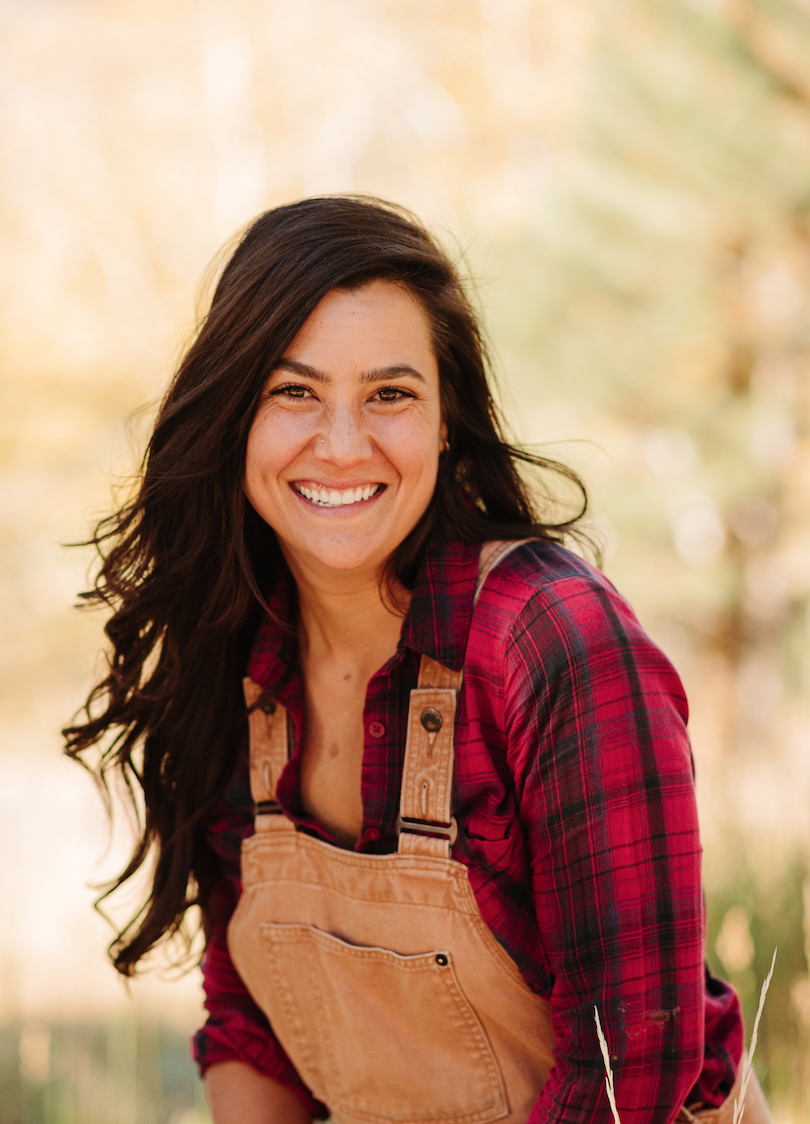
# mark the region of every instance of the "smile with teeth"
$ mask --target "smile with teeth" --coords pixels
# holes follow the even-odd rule
[[[328,507],[336,507],[354,504],[367,500],[376,494],[381,486],[380,484],[371,484],[341,491],[294,482],[293,486],[298,493],[317,506]]]

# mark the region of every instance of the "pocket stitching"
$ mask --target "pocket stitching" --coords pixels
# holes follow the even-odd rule
[[[439,968],[435,962],[436,951],[406,955],[376,946],[359,946],[311,925],[264,922],[260,927],[267,944],[303,943],[307,948],[308,965],[319,944],[328,954],[354,961],[375,960],[395,966],[398,971],[429,973],[440,983],[443,1005],[448,1005],[447,1016],[451,1023],[460,1024],[472,1064],[485,1072],[486,1079],[483,1090],[483,1104],[471,1111],[453,1114],[454,1124],[484,1124],[504,1117],[509,1111],[503,1077],[494,1051],[481,1021],[460,986],[450,954],[443,950],[438,950],[448,956],[448,964]],[[342,1089],[337,1062],[329,1047],[329,1059],[336,1095],[326,1099],[332,1109],[374,1124],[386,1124],[393,1120],[406,1124],[417,1124],[448,1119],[446,1111],[423,1111],[403,1113],[380,1112],[368,1101],[349,1097]],[[316,1005],[325,1020],[326,1009],[311,966],[308,973],[312,984]],[[304,1039],[295,1032],[295,1038],[316,1073],[320,1072]],[[446,980],[438,981],[437,971],[450,973]],[[279,978],[275,957],[271,955],[275,978]],[[284,982],[282,1000],[292,993]],[[319,1094],[323,1098],[327,1092],[324,1088]]]

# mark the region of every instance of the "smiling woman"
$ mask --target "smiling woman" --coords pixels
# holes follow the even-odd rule
[[[216,1124],[294,1124],[329,1113],[340,1124],[468,1124],[609,1120],[593,1008],[598,1006],[611,1050],[617,1102],[624,1124],[728,1118],[742,1049],[737,996],[704,969],[700,852],[683,691],[675,673],[606,578],[561,545],[574,522],[545,522],[517,468],[522,462],[578,482],[574,473],[509,445],[498,426],[478,324],[453,265],[418,221],[397,207],[364,198],[321,198],[270,210],[249,227],[220,277],[209,314],[167,392],[150,442],[138,495],[95,532],[103,563],[88,599],[109,605],[110,671],[88,699],[85,721],[65,731],[72,757],[101,745],[98,774],[116,771],[142,792],[147,817],[132,859],[110,892],[150,861],[154,875],[149,899],[111,947],[115,966],[127,976],[153,947],[179,933],[189,905],[201,907],[207,941],[202,967],[209,1017],[194,1042]],[[746,1124],[762,1124],[768,1112],[749,1088]]]
[[[446,441],[447,427],[442,418],[438,365],[432,348],[430,325],[423,309],[405,286],[377,279],[354,291],[334,290],[321,301],[269,376],[248,438],[245,480],[246,495],[255,509],[275,531],[286,560],[299,584],[310,571],[350,570],[376,583],[376,575],[425,512],[436,484],[439,455]]]

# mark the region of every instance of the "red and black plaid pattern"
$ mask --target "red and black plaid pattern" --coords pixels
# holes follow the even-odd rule
[[[422,653],[465,674],[457,715],[454,808],[460,831],[452,854],[465,865],[484,921],[517,964],[531,990],[550,999],[557,1046],[555,1069],[538,1100],[531,1121],[589,1122],[610,1120],[593,1011],[597,1005],[613,1059],[618,1105],[624,1124],[671,1121],[682,1103],[720,1104],[730,1089],[743,1044],[739,1005],[734,991],[704,969],[699,840],[684,691],[672,666],[647,637],[630,609],[603,575],[558,545],[538,541],[519,546],[489,575],[473,614],[479,548],[435,541],[428,550],[403,627],[398,653],[372,678],[367,692],[362,785],[364,824],[357,850],[381,853],[394,850],[408,706]],[[195,1056],[202,1067],[238,1057],[295,1089],[318,1112],[232,967],[225,943],[225,928],[239,892],[239,847],[252,825],[245,738],[231,782],[210,827],[209,838],[222,863],[217,924],[202,965],[210,1019],[195,1038]],[[329,834],[300,807],[298,774],[304,697],[291,633],[266,620],[259,631],[247,673],[264,688],[280,685],[278,696],[291,715],[296,749],[279,783],[278,799],[301,829],[329,841]],[[290,619],[296,599],[289,583],[281,582],[271,607],[281,620]]]

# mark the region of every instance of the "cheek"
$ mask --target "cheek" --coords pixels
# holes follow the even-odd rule
[[[265,443],[262,435],[255,425],[250,430],[246,449],[245,470],[245,476],[246,488],[250,485],[251,481],[256,481],[263,475],[266,458]]]
[[[261,504],[284,462],[284,451],[271,428],[261,423],[253,425],[249,434],[246,450],[244,488],[248,498],[254,505]]]
[[[400,498],[409,508],[418,508],[420,514],[428,504],[435,488],[438,470],[439,452],[441,441],[438,426],[423,427],[419,424],[412,427],[402,427],[389,443],[386,451],[389,459],[399,475],[403,489]]]
[[[427,440],[421,432],[410,436],[406,433],[399,433],[395,442],[390,442],[385,449],[387,457],[404,483],[422,490],[426,488],[432,489],[437,473],[439,439],[432,436]]]
[[[268,476],[280,471],[289,461],[306,438],[304,419],[287,417],[283,418],[268,411],[266,415],[257,419],[251,428],[248,439],[246,454],[246,476]]]
[[[373,435],[392,460],[411,469],[425,468],[437,459],[442,443],[445,427],[438,410],[429,409],[388,417],[379,417],[374,420]]]

